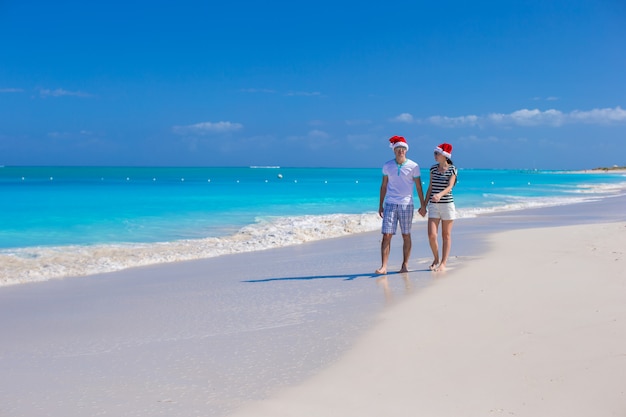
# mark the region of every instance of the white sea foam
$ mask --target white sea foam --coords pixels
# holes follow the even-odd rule
[[[607,197],[605,196],[590,196],[562,197],[537,197],[505,196],[497,196],[504,201],[502,204],[486,207],[458,208],[457,213],[459,218],[472,218],[480,215],[504,212],[528,209],[550,207],[567,205],[593,201]],[[492,194],[484,194],[484,198],[491,199],[496,196]]]
[[[155,264],[207,258],[229,254],[264,250],[370,231],[379,230],[381,222],[376,212],[361,214],[308,215],[295,217],[261,218],[254,224],[243,228],[233,235],[223,237],[182,240],[158,243],[128,244],[114,244],[85,246],[37,247],[0,250],[0,286],[40,281],[71,276],[84,276]],[[608,186],[581,187],[569,197],[548,198],[544,197],[533,198],[509,196],[483,195],[489,200],[504,202],[500,204],[487,207],[458,208],[459,218],[469,218],[491,213],[564,205],[596,200],[609,196],[622,194],[624,190],[622,185],[617,187]],[[420,216],[416,216],[416,221],[423,221]]]
[[[573,192],[577,193],[590,194],[605,194],[616,193],[620,192],[624,190],[624,183],[617,183],[613,184],[609,183],[605,183],[601,184],[582,184],[577,187]]]
[[[263,250],[375,230],[380,227],[380,220],[376,212],[358,215],[339,214],[316,216],[306,216],[259,220],[256,224],[245,227],[233,235],[224,237],[188,240],[147,244],[131,244],[21,248],[0,251],[0,286],[39,281],[72,276],[82,276],[115,271],[138,266],[206,258],[229,254]]]

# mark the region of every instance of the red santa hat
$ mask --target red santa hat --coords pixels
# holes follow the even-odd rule
[[[389,139],[390,145],[391,148],[394,149],[399,146],[401,146],[405,147],[408,152],[409,147],[404,137],[400,136],[394,136]]]
[[[450,159],[452,150],[452,145],[451,145],[447,143],[442,143],[435,148],[434,151],[443,155],[447,158]]]

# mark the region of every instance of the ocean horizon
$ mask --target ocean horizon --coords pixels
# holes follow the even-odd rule
[[[268,249],[380,229],[380,219],[377,214],[381,168],[289,168],[277,166],[227,167],[21,167],[0,166],[0,191],[4,199],[0,209],[0,285],[6,285],[115,271],[131,267],[168,262],[206,258],[225,254]],[[537,170],[460,169],[458,184],[453,191],[460,218],[469,218],[491,213],[579,203],[622,195],[626,192],[626,177],[623,173]],[[425,192],[429,181],[428,166],[421,166],[422,181]]]

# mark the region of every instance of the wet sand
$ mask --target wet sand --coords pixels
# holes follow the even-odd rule
[[[499,232],[489,239],[491,248],[486,255],[447,275],[415,297],[388,312],[340,360],[302,384],[285,390],[267,400],[247,406],[233,415],[237,417],[292,416],[399,416],[414,415],[437,416],[622,416],[626,411],[626,251],[626,226],[625,222]]]
[[[577,409],[588,411],[578,390],[583,381],[567,375],[582,375],[589,384],[589,399],[607,403],[598,416],[615,409],[624,414],[624,394],[610,389],[616,371],[624,371],[624,275],[624,196],[600,202],[458,220],[455,225],[452,257],[446,274],[434,274],[427,270],[430,260],[423,221],[415,224],[413,257],[410,274],[373,275],[379,264],[380,233],[375,232],[267,251],[134,269],[114,273],[0,288],[0,416],[56,416],[113,415],[136,416],[309,415],[367,415],[368,410],[399,416],[423,411],[435,415],[460,415],[454,404],[476,412],[461,415],[512,415],[575,415]],[[449,389],[431,392],[430,401],[414,403],[415,392],[432,386]],[[393,240],[390,268],[400,267],[400,238]],[[602,254],[617,259],[593,258]],[[590,241],[599,249],[590,252]],[[590,333],[577,332],[577,325]]]

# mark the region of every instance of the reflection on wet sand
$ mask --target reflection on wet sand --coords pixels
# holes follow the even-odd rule
[[[376,283],[383,289],[384,296],[387,303],[390,303],[394,301],[394,293],[390,285],[390,279],[389,275],[382,275],[376,279]],[[395,275],[399,275],[403,282],[404,294],[410,293],[412,289],[411,281],[409,277],[409,273],[403,273],[393,274]]]

